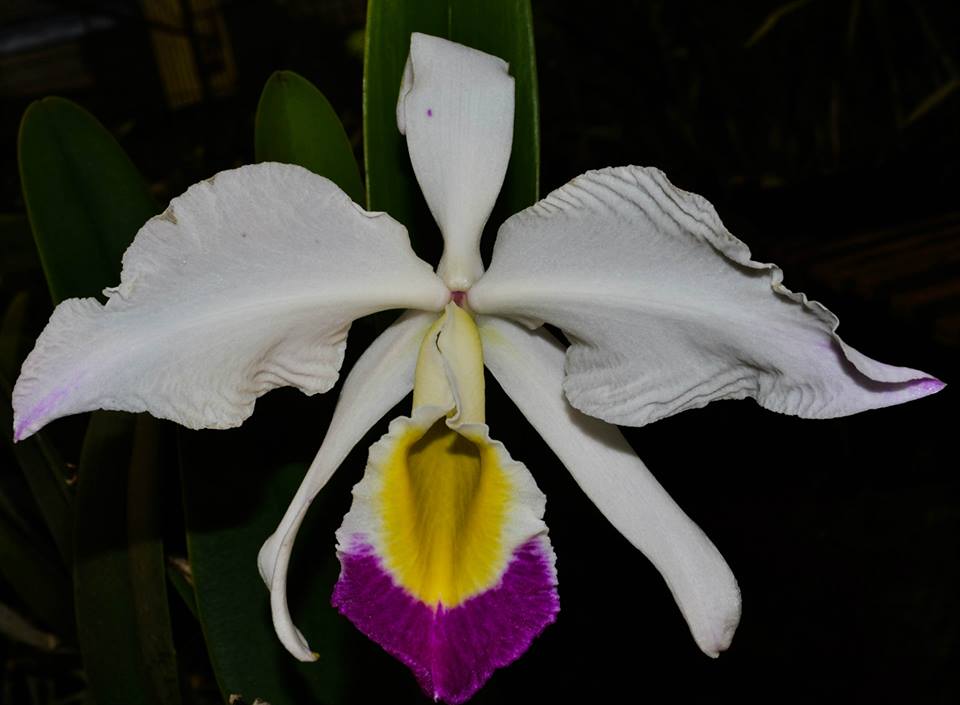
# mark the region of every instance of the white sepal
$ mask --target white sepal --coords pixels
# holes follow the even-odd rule
[[[493,317],[482,317],[479,322],[486,364],[502,387],[571,473],[578,484],[619,532],[648,557],[664,578],[684,616],[698,645],[706,654],[715,657],[729,646],[740,617],[740,592],[732,572],[712,542],[666,493],[616,428],[581,413],[567,404],[562,391],[564,351],[560,343],[544,330],[530,331],[514,323]]]
[[[437,37],[414,33],[400,91],[397,109],[398,128],[406,136],[411,162],[424,195],[444,238],[444,253],[437,271],[451,290],[467,289],[483,271],[479,251],[479,240],[504,180],[512,145],[514,109],[514,82],[507,72],[508,66],[502,59]]]

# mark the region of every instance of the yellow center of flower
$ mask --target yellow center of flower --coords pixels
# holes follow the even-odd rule
[[[440,420],[425,432],[413,428],[399,442],[385,465],[382,490],[380,496],[384,530],[386,561],[391,572],[401,585],[426,604],[451,608],[493,585],[502,571],[504,562],[502,533],[508,502],[514,489],[499,463],[496,450],[483,440],[476,442],[450,429]]]
[[[417,365],[414,392],[414,423],[396,439],[381,467],[382,481],[377,497],[382,524],[383,559],[395,580],[425,604],[450,608],[495,585],[508,560],[503,531],[514,490],[510,476],[503,469],[497,447],[489,441],[484,425],[484,388],[482,351],[479,333],[471,315],[451,301],[424,338]]]

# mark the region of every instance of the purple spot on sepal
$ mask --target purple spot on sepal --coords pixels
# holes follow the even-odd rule
[[[914,382],[913,381],[913,386],[924,395],[932,394],[941,391],[947,384],[938,379],[934,378],[925,378]]]
[[[428,108],[426,113],[428,117],[432,117],[433,113],[432,109],[430,109]]]
[[[451,609],[434,609],[417,600],[392,580],[369,545],[357,541],[349,552],[341,553],[341,575],[334,589],[332,603],[361,631],[410,668],[428,696],[455,705],[465,702],[485,683],[496,669],[511,663],[525,652],[535,637],[554,621],[559,608],[555,576],[549,559],[539,539],[532,539],[516,550],[499,585]]]
[[[14,442],[19,442],[27,435],[26,430],[40,418],[48,414],[51,410],[70,390],[70,388],[60,388],[54,390],[48,394],[30,409],[26,416],[19,421],[14,431]]]

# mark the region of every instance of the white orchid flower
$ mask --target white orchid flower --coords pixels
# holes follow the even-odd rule
[[[386,214],[364,212],[331,182],[296,166],[268,163],[227,171],[194,186],[145,224],[124,256],[122,282],[103,305],[90,298],[60,303],[27,360],[14,390],[15,438],[22,439],[57,417],[99,408],[149,412],[195,429],[236,427],[252,413],[256,397],[277,386],[292,385],[309,394],[328,391],[336,381],[351,320],[384,309],[411,308],[364,352],[345,381],[328,432],[291,505],[258,557],[280,640],[301,661],[317,658],[287,612],[286,581],[293,542],[311,501],[364,434],[412,389],[414,409],[370,449],[368,465],[337,539],[342,570],[332,598],[342,614],[413,670],[427,694],[456,704],[469,698],[497,668],[515,660],[558,612],[554,558],[543,519],[545,500],[527,469],[492,438],[484,417],[484,364],[606,517],[662,573],[700,648],[712,657],[729,646],[741,612],[736,580],[717,549],[665,492],[611,423],[638,426],[719,399],[753,398],[766,409],[812,418],[829,418],[908,401],[939,391],[943,384],[921,371],[878,363],[848,346],[835,333],[837,319],[821,305],[783,288],[778,267],[752,261],[747,247],[727,231],[706,199],[677,189],[655,168],[623,167],[586,173],[502,224],[488,270],[484,271],[478,241],[505,177],[513,133],[514,86],[505,61],[436,37],[414,34],[396,112],[415,172],[445,242],[437,273],[413,254],[404,228]],[[567,348],[539,325],[545,321],[561,329],[572,343]]]

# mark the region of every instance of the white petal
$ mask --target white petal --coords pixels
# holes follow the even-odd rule
[[[408,313],[383,332],[362,355],[346,378],[333,416],[321,447],[277,529],[265,542],[257,556],[261,576],[271,591],[271,607],[275,629],[281,641],[291,654],[303,661],[315,660],[316,656],[292,621],[288,608],[286,586],[289,561],[298,530],[314,497],[323,487],[355,445],[377,421],[402,399],[413,387],[414,371],[420,342],[437,315],[428,313]]]
[[[501,59],[437,37],[414,33],[397,106],[398,127],[407,139],[411,162],[430,209],[443,234],[445,249],[438,271],[451,290],[466,289],[483,272],[479,251],[479,239],[503,183],[512,144],[514,107],[514,81],[507,73],[508,65]]]
[[[124,256],[121,285],[106,292],[110,298],[105,306],[92,299],[71,299],[58,306],[24,366],[14,392],[15,436],[22,439],[54,418],[98,408],[148,412],[192,428],[237,426],[252,412],[256,397],[277,386],[292,385],[309,394],[327,391],[337,379],[350,321],[372,312],[397,307],[440,309],[450,296],[438,278],[413,253],[404,227],[386,215],[362,212],[335,184],[298,166],[266,163],[220,173],[173,200],[165,213],[147,221]]]
[[[543,330],[531,332],[514,323],[492,317],[481,317],[480,326],[486,364],[499,383],[572,474],[577,483],[616,528],[655,565],[664,578],[678,604],[700,649],[712,657],[729,646],[740,617],[740,594],[734,577],[720,553],[699,527],[688,518],[646,468],[616,428],[578,412],[567,403],[562,394],[564,351],[559,342]]]
[[[838,319],[821,305],[785,289],[777,266],[752,262],[748,248],[725,229],[711,205],[702,197],[676,189],[655,169],[626,167],[586,173],[507,221],[500,230],[490,269],[469,292],[469,305],[478,311],[554,323],[570,337],[564,388],[570,402],[587,413],[618,424],[641,425],[717,399],[751,397],[770,410],[807,417],[835,417],[912,400],[939,390],[944,385],[923,372],[881,364],[846,346],[834,333]]]

